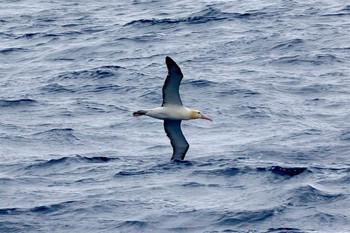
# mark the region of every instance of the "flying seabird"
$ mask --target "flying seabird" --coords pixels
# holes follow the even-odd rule
[[[164,120],[164,129],[171,142],[173,149],[173,154],[171,160],[183,160],[189,148],[189,145],[181,130],[181,121],[184,120],[199,119],[199,118],[208,120],[212,121],[209,117],[203,114],[199,111],[194,109],[187,108],[183,106],[179,93],[179,88],[183,75],[180,68],[171,58],[167,56],[165,60],[166,60],[167,70],[168,68],[168,74],[165,80],[162,90],[163,98],[163,104],[159,107],[147,110],[140,110],[133,112],[133,116],[139,116],[144,115],[152,117],[158,119]]]

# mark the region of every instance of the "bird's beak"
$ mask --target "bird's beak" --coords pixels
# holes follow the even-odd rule
[[[201,119],[203,119],[211,121],[213,120],[206,115],[202,114],[201,115]]]

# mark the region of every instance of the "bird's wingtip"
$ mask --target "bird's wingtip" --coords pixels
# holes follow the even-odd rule
[[[165,60],[167,65],[169,65],[173,63],[175,63],[173,59],[168,56],[166,56]]]
[[[166,64],[169,71],[170,72],[176,73],[177,74],[181,76],[183,75],[180,68],[173,59],[168,56],[166,56]]]

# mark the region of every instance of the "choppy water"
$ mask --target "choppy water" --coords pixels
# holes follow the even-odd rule
[[[104,1],[63,1],[3,0],[0,11],[0,232],[350,232],[350,2],[345,0],[307,1],[280,0],[276,1]],[[169,162],[172,151],[161,122],[147,117],[133,118],[131,111],[159,106],[161,102],[161,89],[166,73],[164,57],[170,55],[180,66],[185,76],[181,87],[182,99],[186,106],[200,109],[212,117],[215,122],[195,121],[183,123],[183,130],[191,146],[184,163]]]

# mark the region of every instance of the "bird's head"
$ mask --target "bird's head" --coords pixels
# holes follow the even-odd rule
[[[191,114],[190,119],[203,119],[211,121],[213,120],[207,116],[208,115],[203,114],[198,110],[191,109]]]

